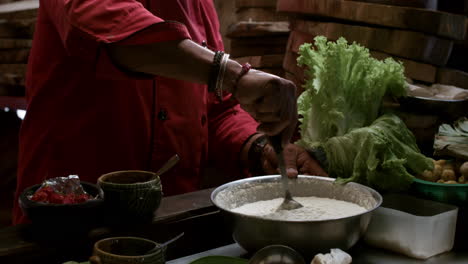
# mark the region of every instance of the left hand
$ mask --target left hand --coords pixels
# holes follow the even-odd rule
[[[313,158],[305,149],[297,145],[293,144],[288,144],[284,146],[283,152],[287,174],[288,178],[296,178],[298,174],[305,175],[328,176],[324,169],[319,165],[318,161]],[[276,154],[271,146],[272,145],[267,144],[263,149],[262,162],[261,160],[263,169],[266,174],[275,174],[279,173]]]

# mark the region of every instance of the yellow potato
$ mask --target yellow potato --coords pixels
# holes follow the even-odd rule
[[[442,160],[438,160],[434,162],[436,166],[437,165],[444,166],[446,164],[446,160],[440,159]]]
[[[436,182],[439,183],[444,183],[444,180],[440,179]]]
[[[460,176],[458,179],[458,183],[462,184],[466,183],[466,181],[465,176]]]
[[[433,172],[428,170],[425,170],[418,178],[422,179],[422,180],[434,182],[438,180],[441,177],[437,178],[436,178]]]
[[[439,178],[440,178],[442,173],[443,169],[441,165],[435,165],[434,168],[433,172],[434,176],[434,177]]]
[[[448,181],[444,182],[446,184],[457,184],[457,182],[453,180]]]
[[[464,162],[460,167],[460,173],[463,175],[461,176],[465,176],[465,178],[468,177],[468,161],[466,162]]]
[[[454,170],[455,168],[453,163],[446,163],[446,164],[442,166],[443,170],[448,169]]]
[[[446,169],[442,171],[441,178],[442,179],[445,181],[456,181],[456,176],[454,171],[449,169]]]

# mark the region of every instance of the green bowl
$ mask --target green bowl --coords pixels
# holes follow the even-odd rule
[[[468,201],[468,184],[448,184],[431,182],[415,178],[412,185],[411,190],[412,193],[422,198],[444,203],[447,203],[457,205],[465,205]]]
[[[222,256],[207,256],[196,260],[190,263],[191,264],[247,264],[248,260],[246,259],[234,257]]]

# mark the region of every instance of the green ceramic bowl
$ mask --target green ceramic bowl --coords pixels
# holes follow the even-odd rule
[[[248,260],[246,259],[234,257],[222,256],[207,256],[196,260],[192,262],[189,263],[192,264],[248,264]]]
[[[465,205],[468,201],[468,184],[447,184],[431,182],[415,178],[411,188],[411,192],[417,196],[422,198],[444,203],[447,203],[457,205]]]
[[[116,223],[120,222],[124,223],[131,222],[151,222],[156,211],[159,207],[163,194],[160,179],[155,173],[146,171],[128,170],[130,171],[118,171],[105,174],[98,178],[98,186],[102,189],[104,197],[104,203],[106,212],[105,216],[107,220]]]

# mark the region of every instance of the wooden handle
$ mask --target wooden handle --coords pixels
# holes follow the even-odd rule
[[[268,139],[274,150],[276,154],[281,154],[283,150],[282,143],[282,138],[280,133],[279,135],[273,136],[268,137]]]
[[[89,258],[89,262],[92,264],[102,264],[102,262],[99,256],[92,256]]]

